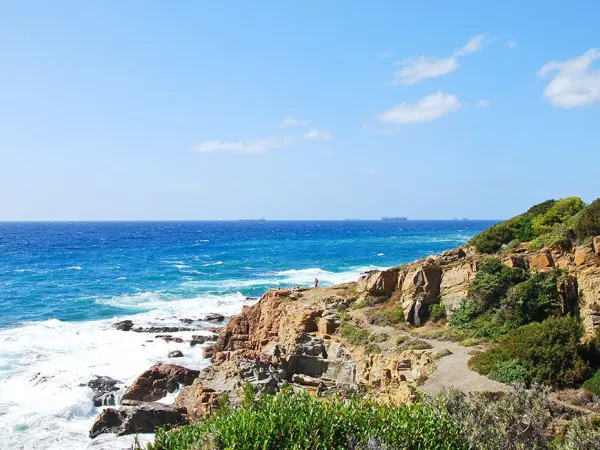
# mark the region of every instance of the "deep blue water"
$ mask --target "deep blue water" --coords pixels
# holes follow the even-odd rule
[[[57,319],[64,321],[79,321],[101,319],[135,313],[151,308],[157,302],[239,293],[248,296],[258,296],[270,287],[309,284],[316,275],[324,285],[355,278],[359,272],[370,268],[392,266],[455,247],[494,222],[483,221],[267,221],[263,222],[172,222],[86,223],[0,223],[0,328],[30,321]]]

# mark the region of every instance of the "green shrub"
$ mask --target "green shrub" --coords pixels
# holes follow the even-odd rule
[[[587,366],[579,353],[579,341],[583,334],[583,327],[580,321],[573,317],[549,318],[541,323],[531,323],[510,331],[504,339],[494,348],[473,358],[470,363],[471,368],[483,374],[487,375],[509,360],[516,360],[526,371],[525,382],[530,383],[538,383],[558,387],[569,386],[581,381],[587,372]]]
[[[522,384],[527,381],[527,371],[517,359],[509,359],[500,362],[493,367],[487,375],[490,379],[509,384],[519,383]]]
[[[556,229],[549,233],[544,234],[532,240],[529,246],[529,250],[539,250],[546,247],[556,247],[560,248],[564,250],[570,250],[573,244],[569,238],[567,230],[564,226],[560,225]]]
[[[393,309],[393,310],[385,312],[385,317],[388,323],[394,325],[400,324],[405,322],[405,318],[403,308],[399,305]]]
[[[404,405],[393,407],[383,406],[365,398],[356,397],[349,400],[331,399],[318,400],[304,392],[292,393],[286,390],[272,396],[267,395],[257,400],[252,409],[237,409],[230,412],[214,414],[205,418],[198,424],[176,428],[170,431],[162,429],[156,433],[155,442],[148,446],[148,450],[192,450],[205,448],[218,449],[271,450],[339,450],[353,448],[372,448],[442,450],[467,450],[467,444],[461,436],[461,427],[448,417],[448,413],[436,406],[422,403],[410,406]],[[202,446],[208,440],[213,447]]]
[[[595,450],[600,448],[600,420],[597,416],[592,418],[586,417],[579,417],[568,423],[560,434],[552,444],[552,450]]]
[[[434,322],[438,322],[442,320],[446,319],[446,311],[443,302],[438,303],[430,305],[428,313],[430,319]]]
[[[485,310],[490,308],[499,306],[502,300],[506,295],[509,288],[527,279],[527,273],[522,269],[514,267],[509,267],[496,258],[485,258],[479,265],[476,277],[469,287],[468,292],[469,299],[475,300],[482,304]]]
[[[563,274],[558,270],[544,272],[535,272],[530,275],[529,279],[511,287],[506,294],[506,298],[502,300],[503,313],[508,324],[512,328],[535,321],[540,322],[552,315],[559,316],[562,311],[561,300],[557,286],[558,278]]]
[[[378,354],[382,351],[379,345],[372,343],[364,346],[364,350],[365,354]]]
[[[350,322],[347,322],[342,324],[340,328],[340,332],[341,336],[348,340],[351,345],[359,346],[368,344],[372,342],[373,336],[367,329],[361,328]]]
[[[600,235],[600,198],[594,201],[579,214],[576,216],[572,227],[581,242],[587,238]]]
[[[600,395],[600,370],[597,370],[592,377],[585,381],[582,386],[583,388],[588,390],[597,395]]]
[[[556,202],[543,214],[539,215],[533,219],[532,224],[534,233],[538,236],[552,232],[556,226],[563,223],[583,209],[585,207],[585,203],[578,197],[569,197]]]
[[[551,199],[535,205],[530,208],[526,213],[533,217],[539,216],[545,214],[556,204],[556,200],[552,199]]]
[[[507,244],[516,237],[514,232],[504,221],[491,227],[472,238],[469,243],[474,246],[479,253],[485,253],[489,254],[497,252],[505,244]]]
[[[479,303],[474,301],[467,301],[462,302],[459,307],[455,310],[450,318],[450,326],[458,328],[464,328],[468,326],[473,320],[481,314],[484,310],[483,306]]]

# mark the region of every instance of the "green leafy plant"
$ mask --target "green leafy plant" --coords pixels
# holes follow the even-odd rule
[[[600,370],[597,370],[592,377],[585,381],[582,386],[585,389],[595,394],[596,395],[600,395]]]

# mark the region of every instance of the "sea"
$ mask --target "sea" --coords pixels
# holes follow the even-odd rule
[[[120,331],[111,326],[118,321],[129,319],[137,326],[182,326],[181,318],[189,318],[206,327],[211,324],[200,322],[207,313],[235,314],[270,288],[310,286],[316,277],[322,287],[355,280],[365,271],[394,266],[456,247],[497,221],[384,221],[348,220],[344,221],[164,222],[0,223],[0,450],[31,449],[130,449],[134,438],[103,435],[91,441],[87,433],[101,408],[93,406],[92,391],[86,384],[97,376],[108,376],[120,381],[122,390],[145,370],[157,362],[171,362],[198,369],[210,364],[202,355],[202,346],[162,341],[151,334]],[[172,350],[182,350],[183,358],[169,359],[166,355]],[[152,435],[139,437],[144,442],[151,440]],[[161,400],[168,404],[175,394]],[[201,330],[193,334],[210,334]]]

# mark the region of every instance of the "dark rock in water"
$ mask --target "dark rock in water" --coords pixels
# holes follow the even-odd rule
[[[93,401],[95,406],[109,406],[115,404],[115,397],[113,392],[119,390],[119,388],[115,386],[121,382],[112,378],[103,376],[97,376],[95,379],[88,382],[88,386],[93,390],[94,394]]]
[[[222,315],[217,313],[211,313],[213,314],[208,314],[204,319],[204,321],[216,324],[221,322],[226,318]]]
[[[151,326],[153,327],[144,328],[140,327],[133,329],[134,332],[161,333],[169,333],[185,331],[193,331],[193,329],[184,327],[159,327]]]
[[[180,318],[179,321],[181,321],[183,323],[190,324],[194,322],[194,320],[189,318]]]
[[[168,353],[168,355],[169,358],[177,358],[182,357],[184,356],[182,352],[179,350],[175,350]]]
[[[112,327],[122,331],[130,331],[133,327],[134,323],[130,320],[125,320],[120,322],[119,322],[112,325]]]
[[[205,336],[203,335],[194,335],[193,334],[191,342],[190,340],[190,346],[200,345],[205,343],[208,342],[212,342],[216,341],[218,336],[216,335]]]
[[[171,335],[156,335],[155,338],[162,339],[166,342],[170,342],[183,343],[184,341],[183,339],[179,337],[175,337]]]
[[[225,328],[221,326],[222,327],[211,327],[207,328],[207,331],[209,331],[213,333],[219,334]]]
[[[119,409],[108,408],[103,411],[96,419],[90,430],[89,435],[92,439],[104,433],[114,433],[118,436],[137,433],[150,433],[164,426],[177,426],[184,425],[188,423],[184,415],[186,409],[176,408],[171,408],[165,405],[157,403],[148,403],[146,404],[137,406],[124,406]]]
[[[157,400],[178,389],[180,384],[185,386],[190,385],[198,377],[199,371],[188,369],[182,366],[171,364],[157,364],[146,371],[136,379],[136,381],[128,388],[123,397],[124,400],[134,400],[150,402]]]

